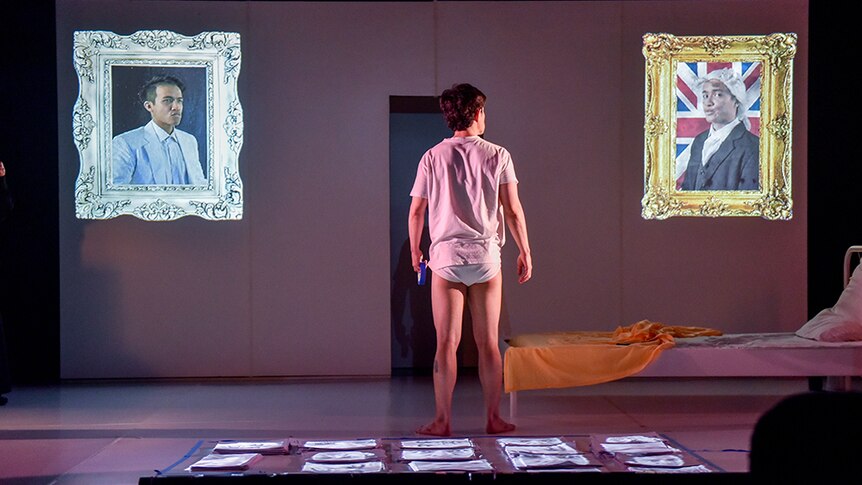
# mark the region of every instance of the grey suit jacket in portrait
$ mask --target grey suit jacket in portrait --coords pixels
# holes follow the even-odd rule
[[[731,132],[704,166],[701,161],[704,142],[709,134],[708,130],[698,135],[694,140],[691,146],[691,153],[681,190],[700,190],[707,191],[730,190],[759,190],[759,137],[749,132],[743,123],[739,123]]]
[[[112,179],[114,184],[132,184],[173,185],[168,178],[170,171],[170,163],[158,138],[153,130],[155,126],[152,121],[145,126],[126,132],[114,137],[112,144]],[[206,181],[199,159],[197,141],[194,136],[178,129],[174,129],[185,162],[189,185],[205,185]]]

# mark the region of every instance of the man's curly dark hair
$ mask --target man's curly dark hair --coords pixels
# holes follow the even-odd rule
[[[454,131],[466,130],[474,121],[479,110],[485,107],[486,96],[479,89],[469,84],[464,83],[462,84],[454,84],[451,89],[446,89],[439,98],[440,106],[448,127]]]

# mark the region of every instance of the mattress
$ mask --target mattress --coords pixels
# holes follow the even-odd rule
[[[794,376],[798,377],[821,376],[862,376],[862,342],[829,343],[800,338],[791,333],[751,333],[678,338],[672,342],[662,341],[637,343],[628,345],[608,345],[608,341],[567,344],[556,334],[519,336],[511,340],[512,347],[506,350],[504,377],[506,393],[522,390],[573,387],[596,384],[631,376],[644,377],[695,377]]]
[[[747,377],[781,376],[794,377],[831,376],[862,376],[862,342],[821,342],[799,337],[792,333],[748,333],[744,334],[730,334],[717,337],[699,337],[676,339],[676,345],[636,375],[647,377]]]

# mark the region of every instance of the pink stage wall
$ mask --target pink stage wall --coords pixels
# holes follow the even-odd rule
[[[489,95],[487,139],[510,148],[516,163],[534,252],[535,274],[529,285],[518,286],[514,278],[514,243],[504,250],[505,294],[503,333],[612,328],[646,318],[671,324],[711,326],[729,332],[793,331],[806,321],[806,274],[808,1],[528,2],[349,3],[64,1],[57,2],[60,157],[61,330],[62,378],[309,375],[388,375],[390,350],[388,223],[388,101],[390,95],[432,96],[455,82],[473,82]],[[208,222],[192,217],[169,223],[149,223],[128,217],[107,221],[80,221],[74,217],[74,185],[79,159],[71,135],[71,113],[78,88],[72,61],[72,31],[104,29],[127,35],[139,29],[169,29],[189,36],[205,30],[237,31],[242,35],[243,59],[239,93],[245,112],[245,139],[239,164],[245,185],[245,218],[238,222]],[[669,32],[677,35],[798,33],[799,47],[794,69],[793,220],[781,223],[752,218],[642,220],[639,213],[643,186],[643,117],[644,67],[640,37],[646,32]]]

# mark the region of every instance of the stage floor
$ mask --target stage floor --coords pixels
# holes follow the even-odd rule
[[[137,484],[139,479],[171,466],[201,440],[244,439],[407,437],[433,414],[433,389],[430,377],[395,377],[372,379],[183,380],[171,382],[128,382],[66,383],[58,386],[18,388],[8,395],[9,403],[0,409],[0,482],[15,484]],[[517,428],[513,436],[547,436],[647,432],[659,432],[728,472],[747,472],[750,434],[759,416],[785,396],[807,391],[807,380],[794,378],[698,379],[632,379],[583,388],[524,392],[519,395]],[[463,376],[456,387],[453,426],[454,436],[484,436],[481,389],[476,376]],[[502,414],[509,415],[505,395]]]

